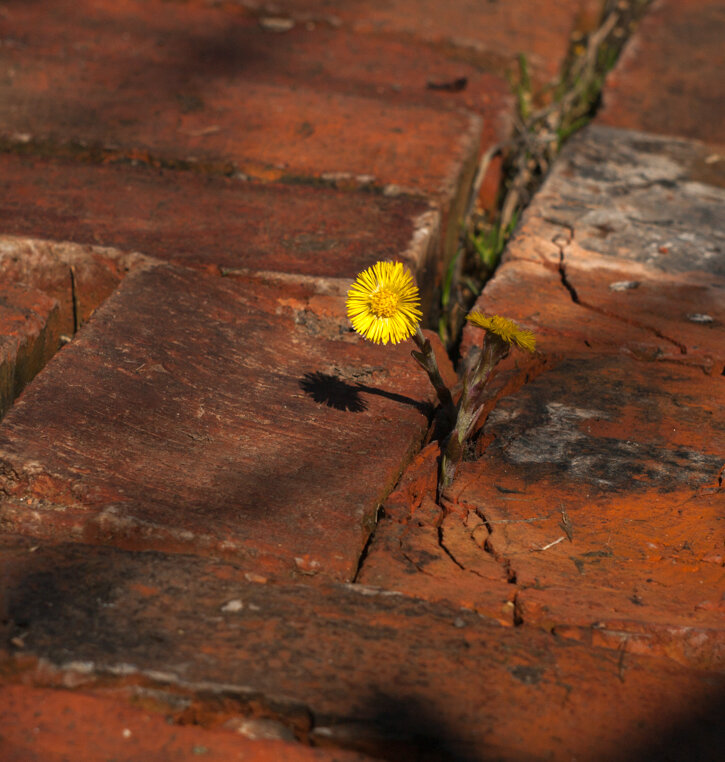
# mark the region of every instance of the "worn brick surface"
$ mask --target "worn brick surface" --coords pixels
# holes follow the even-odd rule
[[[509,247],[504,262],[476,305],[485,312],[507,315],[537,333],[537,356],[512,355],[492,382],[490,399],[468,463],[463,464],[441,507],[434,503],[437,449],[433,445],[412,464],[388,501],[357,579],[430,600],[448,600],[508,624],[534,625],[600,647],[657,655],[700,668],[725,667],[723,613],[722,474],[725,439],[723,368],[722,190],[699,181],[704,146],[598,126],[575,138],[562,154]],[[482,338],[480,330],[470,327],[464,333],[463,356]]]
[[[0,202],[0,228],[5,234],[110,246],[216,272],[225,267],[315,276],[350,278],[377,260],[405,257],[422,282],[433,283],[432,259],[438,252],[438,220],[425,201],[404,198],[387,198],[320,187],[250,184],[232,178],[210,177],[143,166],[92,165],[8,154],[0,155],[0,185],[5,191]],[[52,257],[42,255],[36,249],[13,253],[13,271],[8,263],[11,252],[0,248],[0,271],[12,278],[38,281],[44,271],[48,280],[61,267],[56,276],[69,291],[69,272]],[[65,304],[70,296],[60,294],[57,287],[39,282]],[[76,281],[90,268],[74,262]],[[97,260],[103,252],[95,248],[93,255]],[[118,284],[117,277],[103,298]]]
[[[302,740],[361,749],[375,757],[391,760],[577,759],[649,759],[687,753],[690,758],[711,759],[722,730],[718,705],[723,693],[722,676],[685,669],[671,661],[589,647],[527,628],[503,628],[457,606],[435,605],[361,586],[276,585],[246,582],[240,567],[182,556],[159,559],[157,555],[83,546],[36,547],[31,553],[6,541],[2,558],[5,575],[13,582],[6,608],[10,641],[2,668],[8,681],[116,696],[158,712],[172,723],[222,727],[232,719],[249,716],[280,722]]]
[[[141,255],[104,247],[76,245],[71,243],[4,235],[0,234],[0,277],[4,283],[19,283],[41,291],[57,302],[59,312],[58,320],[61,333],[69,337],[90,318],[96,308],[113,292],[127,272],[144,264],[145,258]],[[48,228],[39,232],[50,232]]]
[[[64,333],[88,323],[23,394],[0,426],[0,723],[0,755],[13,759],[340,759],[437,760],[530,759],[716,759],[722,745],[725,651],[722,521],[723,423],[723,169],[718,157],[715,38],[722,13],[711,3],[657,3],[607,85],[605,121],[568,144],[477,306],[508,315],[538,332],[538,355],[511,355],[494,380],[483,423],[450,491],[435,501],[436,441],[423,448],[431,410],[427,381],[408,356],[409,347],[374,347],[353,335],[342,320],[348,278],[377,258],[404,257],[424,283],[432,282],[434,255],[452,251],[456,216],[477,154],[509,132],[512,101],[503,75],[525,52],[536,86],[555,78],[573,32],[592,29],[600,2],[414,3],[257,2],[54,0],[46,3],[5,3],[0,10],[0,187],[0,283],[53,306]],[[672,50],[701,63],[672,66]],[[470,328],[463,337],[463,355],[479,337]],[[656,138],[625,125],[688,139]]]
[[[725,630],[723,623],[722,495],[718,483],[725,443],[725,429],[719,413],[725,398],[699,370],[658,366],[610,355],[605,360],[595,357],[565,360],[512,396],[498,403],[482,433],[491,442],[480,460],[462,467],[450,499],[490,522],[486,547],[516,578],[518,616],[525,623],[553,627],[573,625],[588,629],[588,638],[608,640],[616,646],[666,654],[678,660],[704,667],[725,667]]]
[[[352,577],[377,505],[395,481],[409,451],[417,449],[428,425],[428,380],[408,356],[409,346],[379,347],[362,340],[341,322],[346,282],[319,282],[317,291],[214,277],[170,266],[161,266],[131,274],[5,419],[0,436],[3,467],[3,522],[33,533],[121,545],[241,556],[250,565],[303,574],[323,573],[342,580]]]
[[[725,32],[725,7],[717,0],[658,0],[652,7],[627,45],[625,52],[606,82],[603,111],[597,118],[598,122],[613,126],[638,129],[653,133],[700,140],[720,147],[725,146],[723,127],[725,116],[722,93],[722,72],[725,67],[725,57],[721,42]]]
[[[364,33],[422,40],[449,48],[450,54],[502,73],[511,69],[518,54],[525,54],[535,76],[541,81],[555,79],[563,62],[571,33],[590,31],[595,27],[601,12],[601,4],[590,0],[570,0],[554,3],[543,0],[510,0],[504,3],[469,0],[455,0],[442,4],[433,0],[395,0],[391,2],[370,2],[363,0],[335,4],[324,0],[282,0],[272,3],[265,0],[241,0],[243,5],[256,11],[261,17],[284,18],[305,22],[316,22]]]
[[[1,87],[3,107],[0,117],[0,131],[12,141],[49,141],[76,145],[82,155],[87,144],[144,160],[205,165],[269,179],[276,177],[318,177],[341,173],[363,177],[381,186],[393,185],[437,195],[448,206],[459,191],[475,157],[481,133],[481,119],[462,112],[386,100],[306,83],[302,74],[291,84],[257,77],[255,65],[248,74],[245,55],[254,56],[244,45],[244,38],[233,17],[221,9],[198,3],[128,2],[57,2],[9,6],[4,23],[14,44],[2,47],[3,64],[14,72]],[[278,48],[285,48],[283,37],[275,37]],[[257,36],[266,33],[254,25]]]
[[[485,522],[483,546],[516,582],[514,619],[600,646],[667,656],[682,663],[721,669],[725,663],[723,616],[722,472],[725,443],[723,356],[722,190],[691,179],[699,170],[702,145],[654,138],[633,132],[594,127],[576,138],[565,150],[509,248],[504,263],[479,300],[477,308],[508,315],[537,332],[540,362],[521,360],[518,372],[510,366],[492,386],[499,392],[477,441],[475,461],[463,465],[448,496],[448,511],[462,522],[471,512]],[[504,385],[526,372],[529,381],[511,394]],[[463,339],[464,352],[481,336],[471,327]]]
[[[195,762],[201,759],[211,762],[280,762],[364,762],[370,758],[354,752],[314,749],[299,744],[265,739],[264,732],[272,740],[276,734],[292,735],[286,727],[274,721],[249,718],[233,718],[227,721],[227,727],[213,730],[191,726],[170,725],[163,717],[105,698],[91,697],[82,693],[44,689],[15,685],[4,685],[0,694],[0,754],[4,762],[51,762],[63,760],[82,760],[86,762]],[[231,731],[237,728],[250,737],[243,737]]]
[[[567,352],[612,351],[643,359],[697,366],[717,378],[725,364],[723,325],[724,263],[725,193],[717,186],[718,174],[702,175],[703,145],[663,139],[632,131],[598,127],[586,130],[569,144],[525,218],[525,222],[486,294],[488,308],[505,312],[536,330],[546,351],[557,352],[557,344]],[[473,335],[470,331],[464,341],[464,354]],[[540,299],[529,298],[532,289]]]
[[[362,584],[395,590],[406,595],[431,601],[445,601],[476,612],[509,627],[514,624],[514,598],[518,588],[509,583],[507,570],[483,547],[488,535],[482,519],[474,514],[450,515],[436,501],[436,478],[439,449],[437,443],[432,443],[412,462],[394,491],[383,504],[383,510],[357,579]]]
[[[41,369],[58,348],[60,340],[59,309],[56,301],[36,289],[9,282],[0,282],[0,417],[2,417],[13,401],[26,385]]]

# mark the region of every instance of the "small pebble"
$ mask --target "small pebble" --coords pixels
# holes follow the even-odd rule
[[[708,324],[714,322],[714,318],[708,314],[700,313],[696,313],[692,314],[688,314],[686,318],[692,322],[700,324]]]
[[[293,19],[272,17],[264,17],[259,20],[260,26],[266,31],[280,33],[290,31],[295,26],[295,22]]]
[[[623,291],[636,289],[640,286],[640,282],[636,281],[620,281],[609,284],[609,289],[612,291]]]

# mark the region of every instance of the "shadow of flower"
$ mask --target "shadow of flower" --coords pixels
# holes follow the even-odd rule
[[[433,407],[427,402],[419,402],[409,397],[357,383],[352,385],[334,375],[317,372],[311,372],[305,374],[299,382],[300,388],[316,402],[339,410],[357,413],[367,411],[368,403],[362,398],[361,393],[381,396],[399,403],[410,405],[414,407],[425,416],[430,416]]]

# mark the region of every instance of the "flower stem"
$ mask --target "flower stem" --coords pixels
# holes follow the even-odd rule
[[[470,370],[464,380],[463,392],[459,405],[456,421],[441,459],[438,489],[439,495],[452,484],[456,469],[462,460],[465,450],[465,445],[472,432],[484,406],[486,385],[491,374],[498,363],[508,354],[509,348],[508,344],[497,336],[487,332],[478,365]]]
[[[412,337],[420,351],[413,350],[411,354],[418,364],[426,371],[435,390],[442,408],[451,425],[456,419],[456,409],[450,391],[441,376],[435,355],[430,342],[423,334],[418,324]]]

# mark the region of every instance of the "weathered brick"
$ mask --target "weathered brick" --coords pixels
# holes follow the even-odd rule
[[[293,19],[302,22],[318,22],[363,33],[408,38],[412,36],[418,45],[424,41],[447,47],[450,55],[470,60],[483,67],[503,73],[511,68],[519,54],[525,54],[533,74],[539,82],[555,80],[567,52],[570,35],[575,31],[586,32],[595,27],[601,12],[600,3],[590,0],[568,0],[554,3],[543,0],[509,0],[505,3],[492,2],[482,3],[471,0],[453,0],[444,4],[430,0],[395,0],[391,2],[369,2],[361,0],[342,3],[330,3],[325,0],[281,0],[271,3],[266,0],[241,0],[241,4],[263,15]]]
[[[475,514],[485,522],[483,546],[516,582],[514,620],[597,646],[667,657],[698,668],[722,668],[725,663],[725,629],[722,625],[723,570],[720,516],[725,393],[719,380],[723,364],[723,264],[721,240],[722,190],[691,179],[699,170],[703,147],[692,142],[664,140],[629,131],[597,127],[586,131],[568,144],[509,245],[504,262],[477,302],[478,310],[509,316],[537,333],[540,358],[510,363],[494,382],[484,427],[478,432],[473,461],[462,464],[444,503],[451,521]],[[468,326],[463,340],[463,353],[482,338],[480,330]]]
[[[482,547],[489,535],[481,519],[476,520],[474,515],[449,515],[436,501],[436,486],[438,443],[432,443],[420,453],[407,469],[399,483],[383,505],[383,509],[357,578],[358,583],[384,589],[391,589],[406,595],[430,601],[446,601],[506,625],[514,625],[514,597],[518,589],[508,582],[506,568]]]
[[[725,362],[725,332],[721,293],[725,285],[725,240],[721,231],[725,228],[725,196],[721,189],[704,181],[718,182],[716,175],[703,172],[705,151],[701,144],[663,139],[631,131],[597,127],[581,132],[564,150],[524,220],[480,306],[489,311],[502,312],[537,331],[544,353],[624,352],[635,358],[697,366],[717,377]],[[463,339],[464,355],[477,332],[469,328]]]
[[[518,613],[523,622],[564,631],[570,625],[619,632],[623,642],[644,632],[638,647],[661,654],[660,638],[681,643],[667,654],[704,668],[725,667],[725,636],[719,592],[724,584],[718,482],[725,442],[725,428],[719,415],[725,398],[700,370],[658,365],[610,355],[565,360],[495,406],[481,434],[486,452],[474,463],[463,464],[449,496],[459,510],[477,511],[488,524],[487,549],[506,565],[521,590],[517,596]]]
[[[233,718],[227,721],[227,728],[214,729],[169,724],[162,715],[155,715],[108,698],[18,685],[4,685],[0,691],[0,721],[4,730],[0,741],[0,753],[4,762],[47,762],[55,759],[106,762],[111,759],[117,762],[197,762],[200,758],[208,762],[230,762],[237,759],[252,762],[366,762],[369,758],[355,752],[315,749],[293,743],[255,738],[254,733],[291,733],[288,729],[273,721],[244,718],[235,724]],[[252,737],[246,738],[230,731],[237,727]],[[145,703],[149,704],[153,701],[149,696]]]
[[[30,380],[37,374],[56,351],[60,342],[59,310],[57,302],[40,291],[26,286],[3,281],[0,285],[0,419]]]
[[[57,302],[59,312],[58,319],[60,332],[70,338],[83,323],[88,320],[94,311],[113,291],[127,272],[145,261],[143,256],[102,247],[77,245],[70,243],[0,235],[0,276],[3,282],[20,283],[42,291]]]
[[[647,14],[629,42],[616,67],[607,79],[603,93],[603,110],[597,117],[598,123],[660,134],[700,140],[721,147],[725,144],[722,126],[725,121],[725,109],[722,96],[722,73],[725,68],[722,40],[725,33],[725,10],[719,0],[659,0]],[[718,161],[722,172],[722,156]]]
[[[527,211],[525,220],[538,220],[566,230],[556,231],[558,243],[570,242],[583,251],[583,267],[593,253],[602,255],[615,270],[631,266],[634,273],[641,272],[640,264],[652,275],[706,273],[710,276],[725,276],[725,211],[725,174],[725,167],[718,163],[707,163],[711,153],[700,142],[668,139],[633,131],[591,125],[573,138],[562,152],[534,204]],[[576,249],[566,256],[567,264],[576,264]]]
[[[427,430],[430,392],[428,379],[408,355],[410,346],[384,347],[365,342],[343,324],[345,281],[317,281],[317,288],[221,278],[163,265],[131,274],[5,419],[0,435],[3,465],[4,522],[30,532],[129,546],[239,556],[254,570],[351,579],[377,507]]]
[[[591,759],[706,758],[723,737],[719,705],[723,689],[722,674],[685,669],[672,661],[590,647],[529,628],[503,628],[454,605],[432,604],[357,585],[279,585],[246,582],[241,567],[194,558],[65,545],[28,551],[8,547],[1,556],[11,592],[7,610],[9,642],[3,664],[6,679],[121,698],[164,714],[171,723],[221,727],[232,717],[258,717],[280,722],[302,739],[363,750],[376,758],[437,760],[516,760],[530,757]]]
[[[447,208],[454,201],[475,158],[481,134],[481,119],[459,111],[396,102],[395,93],[386,99],[354,94],[357,88],[321,87],[302,76],[257,77],[260,70],[275,72],[275,65],[247,65],[256,52],[243,44],[248,37],[264,36],[267,46],[275,42],[277,59],[286,48],[283,36],[271,36],[247,20],[239,22],[222,9],[197,4],[80,2],[55,1],[40,8],[30,5],[9,8],[7,24],[18,45],[2,46],[2,62],[15,73],[1,88],[0,130],[8,139],[74,144],[82,156],[85,145],[106,150],[105,159],[113,159],[115,150],[126,157],[172,164],[203,165],[262,178],[344,176],[383,186],[393,185],[437,196]],[[316,45],[317,56],[325,57],[324,41]],[[267,57],[264,43],[257,54]]]
[[[420,199],[386,198],[376,194],[339,191],[331,188],[248,183],[229,178],[209,177],[142,166],[94,165],[0,154],[0,186],[8,192],[0,195],[0,230],[10,235],[111,246],[124,251],[140,251],[154,257],[215,272],[225,268],[282,272],[295,275],[351,278],[374,261],[404,258],[416,273],[420,285],[433,289],[439,243],[439,215]],[[121,276],[110,268],[120,255],[113,258],[98,246],[74,247],[0,240],[0,272],[7,277],[29,281],[55,295],[72,319],[69,265],[73,265],[80,300],[96,306],[117,286]],[[109,286],[87,295],[81,286],[105,274]],[[80,309],[82,321],[88,310]]]

